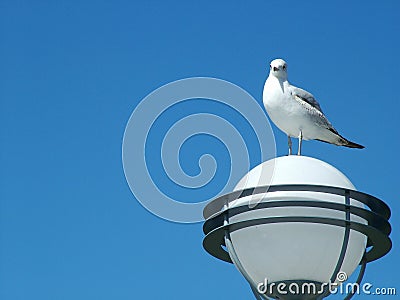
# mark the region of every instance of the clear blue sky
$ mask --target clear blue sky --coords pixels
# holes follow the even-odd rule
[[[0,1],[0,177],[0,300],[35,299],[45,300],[64,299],[252,299],[251,294],[245,281],[232,265],[221,262],[206,254],[201,245],[203,236],[201,224],[184,225],[165,221],[149,213],[135,200],[125,180],[121,160],[122,137],[128,118],[141,99],[158,87],[174,80],[195,76],[217,77],[234,83],[245,89],[261,104],[261,95],[270,60],[281,57],[288,61],[291,82],[309,90],[315,95],[334,126],[347,137],[366,146],[364,150],[346,149],[312,141],[304,143],[303,153],[327,161],[345,173],[359,189],[385,200],[391,206],[394,247],[389,255],[368,265],[365,280],[377,286],[395,286],[400,293],[399,272],[399,168],[399,95],[398,90],[400,63],[399,20],[399,1],[257,1],[235,4],[230,1],[155,1],[63,1],[4,1]],[[287,154],[286,137],[274,127],[278,155]],[[159,181],[164,173],[155,171],[154,176]]]

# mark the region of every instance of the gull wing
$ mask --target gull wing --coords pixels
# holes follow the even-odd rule
[[[323,114],[322,110],[319,104],[312,94],[300,88],[298,88],[294,86],[290,86],[290,93],[298,100],[303,101],[307,103],[317,110],[321,113]]]

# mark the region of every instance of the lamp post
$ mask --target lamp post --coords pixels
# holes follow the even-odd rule
[[[224,261],[233,263],[249,283],[256,299],[321,299],[329,295],[331,289],[344,281],[361,265],[360,273],[357,280],[359,285],[364,273],[366,264],[383,256],[391,250],[391,242],[389,236],[391,229],[389,222],[390,209],[384,202],[370,195],[358,192],[348,178],[331,165],[313,158],[302,156],[286,156],[264,162],[252,170],[238,183],[233,192],[215,199],[206,206],[203,213],[206,220],[203,227],[205,235],[203,246],[208,253]],[[346,296],[349,300],[355,291]]]

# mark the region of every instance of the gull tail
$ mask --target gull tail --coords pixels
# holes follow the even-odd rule
[[[333,128],[329,128],[328,130],[330,131],[331,136],[332,137],[326,140],[318,139],[316,140],[333,144],[340,146],[345,146],[345,147],[361,149],[365,148],[364,146],[353,142],[348,140],[342,136]],[[332,134],[333,132],[333,136]]]
[[[343,146],[347,147],[352,148],[362,149],[365,148],[364,146],[353,142],[348,140],[342,136],[333,128],[329,130],[338,136],[338,141],[337,145]]]
[[[343,138],[345,142],[345,144],[341,145],[346,147],[353,148],[361,149],[365,148],[364,146],[359,144],[355,143]]]

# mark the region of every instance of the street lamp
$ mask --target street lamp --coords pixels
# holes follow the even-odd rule
[[[358,284],[361,282],[367,263],[383,256],[391,250],[391,242],[389,236],[391,229],[389,222],[390,209],[384,202],[370,195],[358,192],[346,176],[329,164],[313,158],[302,156],[284,156],[265,162],[256,167],[240,180],[233,192],[215,199],[206,206],[203,213],[206,220],[203,227],[205,235],[203,245],[206,251],[217,258],[234,264],[249,283],[256,299],[321,299],[329,295],[331,288],[344,281],[361,265],[360,273],[357,279]],[[346,298],[351,299],[354,290]]]

